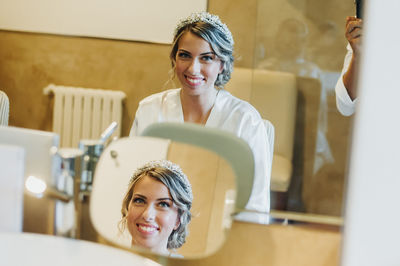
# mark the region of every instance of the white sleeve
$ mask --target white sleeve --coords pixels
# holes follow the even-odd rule
[[[154,94],[147,97],[140,101],[135,115],[134,121],[131,128],[129,136],[137,136],[141,135],[145,128],[151,124],[159,122],[159,117],[161,112],[160,105],[160,99],[159,94]]]
[[[133,122],[132,126],[130,130],[129,137],[138,136],[138,122],[137,115],[135,115],[135,118]]]
[[[130,130],[129,137],[138,136],[139,136],[140,132],[139,130],[140,122],[143,118],[141,117],[142,111],[142,107],[141,103],[143,102],[139,102],[139,104],[135,114],[135,117]]]
[[[247,121],[251,123],[244,125],[246,127],[241,137],[248,143],[253,153],[255,162],[255,171],[252,191],[248,202],[245,209],[261,212],[270,212],[270,189],[271,169],[272,167],[270,162],[272,161],[269,154],[270,148],[267,133],[261,117],[259,122]]]
[[[136,136],[142,135],[141,134],[145,127],[152,123],[154,123],[153,113],[151,109],[152,105],[150,104],[146,104],[141,101],[138,106],[138,108],[135,114],[135,116],[130,132],[129,137]]]
[[[347,46],[347,52],[344,61],[344,63],[342,71],[335,88],[336,98],[336,104],[338,109],[341,114],[345,116],[349,116],[353,114],[355,110],[357,99],[351,100],[350,96],[348,94],[347,90],[344,85],[343,80],[343,76],[347,71],[349,67],[351,60],[353,52],[351,47],[349,43]]]

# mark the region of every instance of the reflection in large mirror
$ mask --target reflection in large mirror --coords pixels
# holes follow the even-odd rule
[[[139,227],[139,221],[150,220],[151,225],[158,227],[156,232],[141,228],[135,228],[122,231],[120,225],[122,220],[121,211],[123,200],[129,188],[131,178],[137,169],[152,161],[165,159],[179,166],[187,177],[192,187],[193,197],[191,212],[192,219],[188,224],[188,233],[185,243],[179,249],[169,249],[169,253],[157,252],[168,256],[199,257],[208,255],[215,252],[223,243],[231,223],[231,213],[234,209],[236,191],[234,171],[226,160],[212,151],[197,146],[164,139],[145,137],[135,137],[131,138],[122,138],[113,142],[106,148],[97,165],[91,201],[90,211],[92,223],[101,236],[110,242],[126,248],[134,247],[140,250],[151,249],[153,244],[149,242],[155,239],[160,240],[167,223],[162,218],[166,214],[165,205],[163,210],[151,209],[151,197],[143,188],[134,192],[130,202],[136,201],[137,210],[143,205],[148,206],[150,212],[158,213],[157,218],[147,216],[148,212],[135,220]],[[168,186],[170,194],[174,193],[179,195],[179,188]],[[135,241],[134,236],[138,239],[146,239],[146,244],[134,244],[140,241]],[[136,193],[144,198],[135,198]],[[169,204],[173,202],[163,202],[157,204]],[[129,210],[134,210],[135,204]]]
[[[229,27],[235,37],[235,48],[236,58],[232,79],[226,88],[239,97],[252,103],[265,118],[269,119],[275,126],[275,152],[273,162],[271,186],[273,199],[271,207],[290,211],[340,216],[342,212],[342,198],[345,187],[345,175],[351,120],[339,114],[335,105],[334,86],[339,77],[346,51],[347,42],[344,36],[345,18],[355,14],[353,0],[332,1],[306,0],[299,1],[287,0],[264,0],[250,1],[208,0],[208,11],[218,15]],[[121,90],[127,95],[121,107],[121,136],[128,136],[139,101],[149,95],[163,90],[171,65],[168,57],[170,45],[57,35],[51,35],[1,29],[0,34],[0,85],[10,99],[10,125],[34,129],[52,131],[55,102],[54,97],[43,94],[43,89],[50,83],[74,87],[101,88],[111,91]],[[235,86],[242,75],[249,75],[240,86]],[[32,219],[24,226],[38,228]],[[46,231],[51,229],[50,221],[42,224]],[[38,214],[42,210],[38,207],[31,211]],[[272,90],[259,90],[257,86]]]
[[[352,118],[344,116],[337,110],[335,88],[340,79],[348,41],[345,36],[346,32],[346,17],[356,15],[354,1],[327,1],[309,0],[305,1],[277,0],[257,0],[257,17],[254,29],[255,38],[252,63],[247,65],[243,64],[239,71],[233,74],[233,80],[243,77],[243,68],[253,71],[249,81],[251,85],[244,96],[258,109],[263,117],[270,120],[275,125],[275,150],[271,181],[272,198],[276,201],[270,208],[320,215],[341,216],[342,212],[347,162]],[[282,157],[288,160],[285,164]]]

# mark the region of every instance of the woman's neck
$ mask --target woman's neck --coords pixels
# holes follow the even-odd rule
[[[151,247],[147,247],[139,245],[134,245],[136,244],[132,243],[131,247],[135,248],[135,247],[140,249],[138,250],[150,251],[150,252],[166,256],[170,256],[171,252],[167,249],[166,245],[161,247],[159,246]]]
[[[215,103],[219,90],[213,88],[207,93],[199,95],[186,95],[182,89],[180,95],[181,101],[183,114],[185,122],[190,122],[204,125],[207,121],[213,107]]]
[[[161,248],[163,249],[156,248],[158,249],[151,249],[151,252],[165,256],[170,256],[171,252],[166,248]]]

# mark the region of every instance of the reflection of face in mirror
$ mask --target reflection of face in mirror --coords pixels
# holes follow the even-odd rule
[[[124,198],[121,211],[122,215],[121,226],[122,231],[127,226],[129,232],[132,237],[132,246],[144,248],[160,254],[169,255],[171,250],[179,248],[184,244],[188,229],[188,225],[191,219],[190,209],[192,204],[193,197],[190,184],[186,177],[178,166],[168,161],[160,161],[150,163],[136,171],[130,182],[128,190]]]
[[[111,143],[104,151],[97,165],[90,204],[90,216],[94,227],[102,239],[125,248],[133,248],[141,252],[147,251],[168,256],[191,258],[204,256],[216,251],[223,243],[230,225],[232,211],[235,205],[235,174],[229,163],[217,154],[209,150],[193,145],[155,138],[141,137],[123,138]]]
[[[142,135],[149,126],[162,122],[193,123],[231,133],[240,138],[248,144],[255,158],[255,165],[252,191],[246,207],[247,210],[262,212],[270,212],[270,176],[272,156],[272,134],[265,126],[266,124],[256,109],[252,107],[249,103],[235,97],[223,89],[230,79],[233,69],[234,56],[233,55],[234,41],[231,33],[227,26],[215,15],[205,12],[194,13],[180,21],[175,30],[170,55],[172,70],[171,82],[176,76],[179,80],[181,87],[163,91],[149,96],[140,101],[130,133],[130,136]]]
[[[209,43],[191,32],[187,32],[179,39],[178,51],[176,55],[175,67],[175,71],[184,91],[190,94],[199,94],[214,87],[214,84],[218,76],[223,71],[223,66],[220,59],[216,56]],[[198,63],[194,64],[191,60],[195,59]],[[196,91],[195,88],[199,88]]]
[[[134,188],[133,195],[128,207],[128,213],[126,217],[129,231],[132,236],[132,246],[142,246],[150,249],[156,252],[165,253],[168,247],[171,248],[172,244],[168,245],[168,239],[172,232],[177,229],[179,225],[178,212],[176,205],[174,203],[166,186],[149,176],[144,176],[137,184]]]

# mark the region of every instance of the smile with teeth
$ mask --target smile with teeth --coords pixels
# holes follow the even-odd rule
[[[187,76],[185,76],[188,81],[190,84],[195,86],[201,84],[203,82],[203,78],[199,77],[195,77],[195,78]]]
[[[137,225],[139,229],[140,230],[147,233],[152,233],[158,230],[159,230],[158,227],[152,225],[138,224]]]

